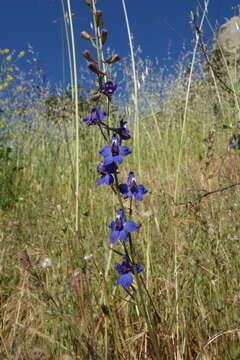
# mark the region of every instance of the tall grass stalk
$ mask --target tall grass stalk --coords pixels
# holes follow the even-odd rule
[[[192,82],[192,77],[194,69],[196,55],[200,36],[196,30],[195,34],[196,38],[192,58],[188,80],[183,118],[180,141],[178,156],[177,165],[175,188],[174,195],[174,204],[178,203],[177,202],[179,189],[179,182],[181,166],[183,149],[183,144],[185,136],[185,132],[187,121],[187,115],[189,99],[191,82]],[[182,359],[180,348],[179,337],[179,284],[178,261],[178,229],[175,223],[174,230],[174,267],[175,289],[176,313],[176,337],[177,347],[176,360]],[[201,31],[203,26],[204,21],[208,10],[209,0],[204,1],[205,7],[202,16],[199,27],[199,31]],[[173,213],[174,219],[176,215],[176,207],[174,207]]]
[[[73,101],[74,97],[74,87],[73,70],[72,59],[72,55],[69,36],[68,25],[68,20],[67,22],[68,16],[68,14],[65,9],[64,0],[61,0],[62,9],[64,24],[66,38],[67,44],[68,57],[69,61],[70,77],[71,88],[72,98]]]
[[[128,16],[125,0],[122,0],[122,3],[127,30],[129,43],[131,59],[132,70],[133,80],[134,91],[133,95],[134,105],[134,133],[133,131],[134,137],[134,145],[136,145],[136,156],[138,160],[138,165],[139,173],[141,173],[140,157],[140,153],[139,132],[139,119],[138,98],[138,89],[137,78],[135,60],[134,50],[132,36]]]
[[[78,111],[79,107],[78,94],[78,82],[77,77],[76,56],[75,41],[72,17],[71,5],[70,0],[67,0],[68,11],[69,23],[70,27],[71,45],[71,56],[73,63],[73,81],[74,93],[75,115],[75,168],[76,166],[75,175],[75,229],[77,233],[79,229],[79,115]]]

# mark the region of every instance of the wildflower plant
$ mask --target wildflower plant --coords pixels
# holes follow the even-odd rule
[[[136,297],[135,300],[144,317],[149,328],[152,327],[150,318],[144,297],[146,294],[146,287],[142,286],[143,279],[138,278],[140,273],[144,271],[143,267],[136,261],[137,255],[136,237],[141,225],[132,220],[133,212],[133,202],[143,200],[143,196],[148,192],[144,185],[137,184],[134,171],[130,169],[127,184],[120,183],[119,179],[124,161],[125,157],[131,154],[132,150],[124,143],[131,139],[130,131],[127,126],[127,120],[121,119],[119,124],[112,123],[111,110],[111,105],[118,88],[108,74],[108,67],[120,61],[120,57],[114,53],[108,60],[104,60],[103,50],[108,32],[107,30],[103,29],[102,12],[96,9],[95,0],[85,0],[92,14],[95,34],[89,34],[85,31],[81,32],[82,37],[88,41],[97,51],[97,58],[95,59],[89,50],[84,50],[83,55],[87,61],[89,70],[94,73],[97,78],[97,88],[93,90],[93,94],[90,98],[94,103],[91,113],[81,120],[88,126],[97,124],[96,131],[100,130],[100,136],[103,136],[106,145],[98,152],[103,158],[96,170],[102,175],[95,186],[109,185],[109,191],[113,191],[116,196],[116,203],[115,207],[117,209],[116,218],[107,226],[110,228],[109,241],[111,245],[111,250],[122,257],[121,261],[113,266],[118,273],[118,277],[114,284],[120,285],[128,292],[132,290],[131,296]],[[119,243],[122,247],[122,252],[114,249]],[[136,279],[137,291],[134,291],[134,279]],[[129,206],[125,206],[126,202]]]
[[[119,280],[114,284],[120,284],[124,287],[128,288],[133,281],[133,274],[141,272],[136,270],[140,265],[136,268],[135,264],[134,253],[135,253],[130,234],[137,231],[141,226],[127,218],[127,212],[123,204],[123,199],[129,198],[133,196],[136,200],[142,200],[147,190],[143,185],[137,185],[133,171],[129,171],[128,184],[119,184],[118,178],[120,173],[119,166],[124,162],[124,158],[132,153],[132,150],[123,143],[131,138],[130,130],[127,127],[127,122],[124,118],[120,120],[119,126],[110,123],[111,115],[111,105],[114,95],[117,90],[117,85],[108,76],[107,68],[121,60],[117,54],[113,54],[108,60],[104,61],[103,48],[106,42],[106,30],[102,29],[103,24],[101,11],[95,8],[95,1],[86,1],[92,13],[95,33],[94,35],[88,34],[85,30],[81,33],[83,38],[89,41],[97,50],[97,59],[95,59],[89,50],[84,50],[83,55],[87,61],[89,70],[97,76],[98,87],[94,90],[94,94],[91,98],[95,103],[90,113],[87,117],[83,118],[83,122],[88,126],[97,125],[100,130],[100,136],[102,135],[107,143],[98,153],[104,158],[101,163],[96,167],[101,176],[96,185],[98,186],[103,184],[110,185],[117,196],[120,208],[117,212],[115,221],[113,221],[108,225],[111,230],[109,237],[109,243],[114,244],[119,240],[123,243],[123,247],[125,255],[122,265],[117,264],[116,267],[120,275],[120,279],[128,274],[129,282]],[[129,250],[126,246],[127,242],[131,243]],[[103,120],[107,117],[108,123]],[[105,105],[105,109],[102,108],[103,104]]]

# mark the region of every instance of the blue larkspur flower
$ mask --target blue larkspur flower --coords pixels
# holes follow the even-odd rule
[[[131,151],[127,146],[121,146],[121,142],[119,138],[114,134],[112,137],[108,146],[106,146],[101,150],[99,152],[104,158],[104,165],[107,165],[113,163],[111,162],[120,163],[123,161],[123,157],[128,155],[132,152]]]
[[[108,97],[111,97],[116,90],[117,89],[117,85],[115,85],[111,82],[113,81],[108,81],[104,84],[103,84],[99,87],[99,91]]]
[[[85,122],[85,124],[89,126],[92,125],[97,125],[101,123],[106,115],[106,113],[99,110],[95,108],[91,110],[91,114],[83,119],[83,122]]]
[[[103,165],[105,164],[102,162],[97,166],[97,171],[102,175],[97,184],[95,185],[98,186],[103,184],[112,185],[114,182],[114,178],[112,174],[116,172],[117,170],[117,164],[115,163],[111,163],[107,165]]]
[[[120,192],[124,194],[124,198],[128,198],[134,196],[135,199],[138,200],[142,200],[144,194],[148,192],[148,191],[143,185],[139,185],[136,183],[136,179],[133,171],[132,170],[129,174],[128,179],[128,184],[120,184],[119,187]]]
[[[240,134],[236,135],[235,133],[231,138],[229,142],[229,147],[234,148],[239,148],[240,146]]]
[[[128,128],[126,127],[127,121],[123,120],[120,120],[120,126],[118,128],[114,128],[110,127],[103,123],[103,126],[107,128],[107,129],[112,131],[120,137],[120,140],[127,140],[131,138],[130,132]]]
[[[138,264],[134,265],[131,264],[129,259],[127,257],[125,258],[124,258],[121,264],[115,264],[115,270],[117,270],[119,274],[119,276],[116,282],[115,281],[115,285],[122,285],[123,287],[128,289],[132,284],[133,282],[133,276],[134,272],[141,273],[143,270],[142,266]]]
[[[119,209],[117,213],[116,220],[111,222],[112,223],[108,225],[111,229],[112,231],[110,235],[110,243],[114,244],[119,238],[126,242],[127,240],[128,242],[128,233],[130,233],[138,229],[139,225],[132,221],[125,221],[124,213],[122,209]]]
[[[127,140],[131,138],[130,132],[128,128],[126,127],[127,121],[126,121],[122,119],[121,121],[120,119],[120,127],[116,129],[116,131],[122,140]]]

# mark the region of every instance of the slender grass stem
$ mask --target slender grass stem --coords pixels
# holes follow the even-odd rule
[[[196,55],[200,36],[198,32],[196,32],[196,38],[191,64],[187,88],[185,103],[183,119],[179,149],[177,164],[176,178],[174,196],[174,202],[176,203],[179,190],[180,171],[183,153],[183,147],[185,135],[187,119],[188,102],[189,102],[190,89],[195,62]],[[178,267],[179,267],[178,262],[178,239],[177,230],[175,226],[174,232],[175,236],[174,237],[174,267],[175,289],[176,315],[176,331],[177,351],[176,358],[179,359],[181,358],[179,346],[179,339],[180,341],[179,332],[179,283],[178,285],[179,280]],[[207,12],[208,8],[209,0],[205,0],[205,8],[201,20],[199,28],[201,31]],[[173,216],[176,217],[176,208],[175,206]]]
[[[78,107],[79,109],[78,100],[78,87],[77,78],[76,55],[75,42],[73,24],[72,20],[72,16],[71,5],[70,0],[67,0],[68,10],[69,24],[70,28],[71,44],[72,49],[73,69],[74,98],[75,108],[75,133],[76,137],[75,144],[75,164],[76,170],[75,175],[75,231],[78,232],[79,228],[79,124]]]
[[[140,150],[139,129],[139,120],[138,99],[138,95],[137,78],[135,61],[133,44],[129,21],[126,7],[125,0],[122,0],[122,3],[127,30],[129,42],[131,58],[132,70],[133,75],[134,95],[133,97],[134,101],[134,144],[136,144],[136,155],[138,162],[139,173],[141,173],[140,158]]]

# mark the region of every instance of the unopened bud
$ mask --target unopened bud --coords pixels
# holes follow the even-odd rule
[[[100,71],[97,67],[95,63],[89,62],[88,66],[89,70],[97,74],[97,75],[101,75],[105,76],[106,74]]]
[[[115,54],[113,55],[108,59],[104,62],[108,64],[113,64],[121,60],[121,59],[118,54]]]
[[[87,61],[92,63],[97,64],[97,63],[93,58],[91,54],[88,50],[84,50],[82,54],[83,54],[83,55],[87,60]]]
[[[94,40],[97,39],[93,37],[85,31],[82,31],[81,34],[82,37],[87,40]]]
[[[95,93],[90,96],[90,100],[96,101],[101,97],[101,93],[99,92],[97,92]]]
[[[103,29],[101,33],[101,37],[102,45],[104,45],[107,39],[108,34],[108,30],[104,29]]]
[[[100,10],[96,10],[95,17],[96,21],[96,25],[99,27],[103,26],[102,17],[102,11]]]

